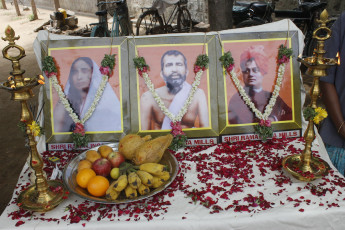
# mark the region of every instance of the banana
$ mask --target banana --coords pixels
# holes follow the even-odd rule
[[[146,185],[145,184],[141,184],[138,188],[139,189],[137,189],[140,195],[144,195],[150,192],[150,188]]]
[[[119,192],[112,188],[109,192],[107,192],[105,197],[107,198],[105,199],[112,200],[116,200],[120,194],[122,192]]]
[[[164,180],[163,180],[160,178],[155,176],[154,175],[153,180],[151,187],[156,188],[157,188],[164,184]]]
[[[128,176],[128,182],[130,186],[134,189],[137,189],[141,184],[141,180],[139,176],[138,176],[136,172],[131,172]]]
[[[128,183],[127,175],[125,174],[123,175],[122,175],[117,179],[119,180],[115,181],[114,186],[113,186],[116,191],[120,192],[124,189],[125,189]]]
[[[146,185],[147,186],[153,185],[152,184],[153,180],[153,176],[149,173],[145,171],[139,170],[136,172],[140,179],[141,179],[141,183]]]
[[[127,185],[127,187],[125,189],[125,194],[127,198],[132,199],[136,197],[137,197],[137,190],[133,188],[129,185]]]
[[[163,172],[164,171],[166,171],[166,167],[164,165],[156,163],[145,163],[141,165],[140,164],[139,169],[147,172],[154,175],[157,175]]]
[[[120,193],[121,192],[116,191],[114,188],[114,186],[117,181],[113,181],[115,182],[112,182],[106,192],[106,199],[111,200],[116,200],[118,197]]]
[[[168,181],[170,177],[170,173],[167,171],[165,171],[156,176],[158,177],[164,181],[164,182]]]

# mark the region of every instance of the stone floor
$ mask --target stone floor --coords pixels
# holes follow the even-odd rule
[[[28,150],[25,146],[24,135],[17,126],[20,116],[20,112],[21,110],[19,102],[10,100],[10,94],[1,89],[0,94],[0,147],[1,151],[0,156],[0,162],[2,162],[0,173],[0,213],[2,213],[11,198],[19,175],[28,157]],[[21,62],[22,69],[26,70],[25,76],[33,76],[40,73],[31,45],[26,48],[26,57]],[[11,70],[11,66],[10,62],[0,57],[0,75],[1,81],[5,81]],[[310,88],[312,80],[310,77],[304,77],[306,88]],[[37,95],[30,102],[32,106],[37,108]],[[4,36],[1,30],[0,32],[0,36]],[[35,94],[37,94],[37,89],[35,89]],[[2,49],[4,43],[1,43]],[[20,34],[20,30],[16,33]],[[18,43],[20,46],[20,39]]]

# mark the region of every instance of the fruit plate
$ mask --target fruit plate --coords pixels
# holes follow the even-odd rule
[[[86,151],[83,152],[70,161],[63,171],[63,181],[67,189],[78,196],[87,200],[92,201],[99,203],[114,204],[127,203],[145,199],[154,195],[162,191],[170,185],[175,178],[177,174],[178,170],[178,163],[175,157],[167,150],[163,155],[162,159],[159,163],[163,164],[168,166],[168,169],[170,174],[170,178],[166,183],[159,187],[153,190],[149,193],[145,195],[139,195],[133,199],[128,199],[121,194],[117,200],[108,200],[103,197],[95,197],[90,195],[87,190],[82,188],[77,185],[76,178],[77,170],[79,161],[85,159]],[[114,151],[118,151],[118,143],[106,144],[111,147],[112,147]],[[99,146],[88,150],[97,150]]]

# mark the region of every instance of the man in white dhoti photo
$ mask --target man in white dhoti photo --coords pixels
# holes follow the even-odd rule
[[[77,115],[80,120],[84,117],[95,99],[96,93],[102,81],[102,75],[97,64],[88,57],[79,57],[72,63],[68,80],[64,88],[64,92],[73,110]],[[90,118],[85,122],[84,127],[85,131],[116,131],[121,130],[121,110],[120,103],[115,93],[109,83],[107,81],[103,94]],[[54,119],[54,132],[70,132],[74,130],[75,125],[69,114],[60,100],[59,100],[54,109],[53,117]]]
[[[169,111],[175,115],[177,115],[182,108],[189,95],[189,93],[192,87],[186,80],[188,74],[187,61],[184,55],[180,51],[174,50],[169,50],[162,55],[161,62],[161,70],[160,75],[164,80],[166,85],[159,88],[155,89],[157,93],[164,103],[164,104]],[[146,91],[141,97],[140,104],[141,130],[162,130],[171,129],[170,122],[172,121],[162,112],[150,91]],[[196,127],[195,121],[199,118],[199,123],[198,127],[208,127],[209,125],[208,106],[205,94],[203,90],[198,88],[190,105],[186,113],[183,117],[181,123],[181,128],[191,128]]]

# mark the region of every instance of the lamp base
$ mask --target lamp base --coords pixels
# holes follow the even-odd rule
[[[294,177],[299,180],[301,181],[305,181],[309,182],[322,177],[328,174],[330,168],[327,162],[326,162],[320,158],[315,157],[311,157],[310,165],[309,169],[311,169],[311,171],[303,171],[303,168],[305,168],[303,164],[302,155],[298,154],[294,155],[293,155],[285,157],[282,162],[283,168],[284,169]]]
[[[18,198],[18,206],[24,209],[32,211],[42,212],[46,212],[53,209],[57,206],[64,200],[63,197],[66,196],[66,190],[62,182],[55,180],[50,180],[52,181],[47,181],[48,185],[47,192],[43,194],[37,191],[36,184],[31,186],[20,194]]]

